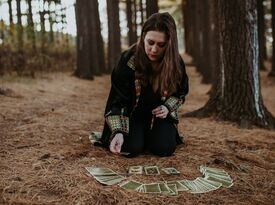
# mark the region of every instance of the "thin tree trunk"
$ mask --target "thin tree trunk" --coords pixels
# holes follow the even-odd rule
[[[135,37],[133,26],[132,15],[133,17],[132,10],[132,1],[130,0],[126,0],[126,11],[127,19],[128,35],[128,44],[129,46],[136,42],[134,35]]]
[[[104,47],[103,41],[101,33],[101,25],[99,15],[98,6],[98,2],[99,1],[95,0],[94,1],[90,1],[90,10],[92,15],[90,17],[91,30],[90,33],[92,38],[90,43],[91,49],[90,57],[92,60],[92,65],[93,71],[95,75],[99,75],[102,73],[106,72],[106,68],[104,52],[103,46]]]
[[[266,43],[265,34],[265,28],[264,13],[263,0],[257,0],[257,4],[258,20],[258,31],[259,49],[259,66],[260,70],[266,70],[265,66],[264,65],[264,60],[266,60],[266,56],[267,56],[266,52],[266,48],[265,43]]]
[[[7,3],[8,1],[9,15],[9,19],[10,27],[9,31],[12,38],[11,38],[13,42],[14,28],[13,14],[12,11],[12,0],[8,0]]]
[[[158,12],[159,9],[158,4],[158,0],[146,0],[146,15],[147,19],[153,14]]]
[[[137,40],[137,4],[136,0],[133,0],[133,8],[134,10],[133,15],[133,19],[134,33],[134,42],[138,41]]]
[[[76,16],[77,36],[77,68],[75,72],[75,75],[81,78],[88,79],[93,79],[93,75],[91,67],[90,56],[90,52],[89,29],[88,13],[89,15],[88,8],[88,1],[90,0],[76,0],[75,9]]]
[[[22,21],[21,17],[22,19],[21,6],[21,0],[16,0],[17,10],[17,36],[18,50],[21,51],[23,50],[23,30]]]
[[[55,11],[51,11],[50,8],[51,8],[51,4],[55,2],[49,2],[49,12],[48,10],[49,19],[48,19],[50,27],[49,36],[49,43],[52,44],[54,43],[54,36],[53,27],[55,19],[54,20],[53,16],[55,13]]]
[[[32,2],[31,0],[27,0],[28,8],[28,29],[29,39],[31,42],[32,48],[35,52],[36,48],[36,40],[35,35],[34,24],[33,19],[32,6]]]
[[[270,77],[275,77],[275,0],[273,0],[271,1],[272,7],[272,35],[273,39],[272,46],[272,69],[270,73],[269,74]]]
[[[40,33],[41,39],[41,52],[44,53],[45,53],[46,37],[45,22],[45,0],[41,0],[43,1],[42,12],[41,10],[39,11],[40,19],[40,23],[41,29]]]
[[[209,49],[210,47],[210,32],[211,28],[210,27],[209,8],[209,1],[207,0],[205,0],[201,2],[202,9],[200,10],[202,11],[201,26],[200,24],[202,35],[202,51],[201,66],[200,71],[202,74],[202,83],[206,83],[207,84],[212,83],[211,75],[212,73],[209,60],[211,59],[211,56],[212,54]]]
[[[144,23],[144,15],[143,4],[143,0],[141,0],[139,1],[140,5],[139,3],[140,13],[141,21],[140,25],[142,26]]]
[[[273,116],[268,112],[263,103],[260,87],[260,81],[258,63],[258,53],[259,49],[258,45],[257,10],[257,4],[256,0],[247,1],[231,0],[218,0],[219,22],[220,32],[219,30],[220,38],[220,69],[219,73],[220,77],[214,87],[209,100],[203,108],[188,114],[184,116],[202,116],[216,115],[220,119],[233,121],[238,123],[243,128],[248,128],[254,125],[261,127],[275,129],[275,121]]]
[[[194,20],[195,16],[193,16],[194,14],[194,1],[192,0],[182,0],[183,10],[183,14],[184,18],[183,23],[184,21],[184,27],[185,41],[186,53],[187,53],[194,58],[194,53],[195,55],[194,48],[194,28],[195,30]]]
[[[119,58],[121,51],[120,32],[119,10],[119,0],[107,0],[107,4],[108,22],[108,66],[107,71],[110,73],[117,62]]]

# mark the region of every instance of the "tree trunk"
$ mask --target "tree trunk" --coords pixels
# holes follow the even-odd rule
[[[158,0],[146,0],[146,15],[147,19],[153,14],[158,12],[159,11],[158,4]]]
[[[206,41],[209,43],[205,46],[207,47],[206,52],[208,52],[207,58],[208,70],[209,68],[208,74],[208,78],[212,81],[208,81],[212,83],[215,82],[216,78],[216,74],[218,70],[218,61],[219,51],[218,47],[219,43],[218,40],[219,36],[217,16],[217,0],[207,0],[208,6],[208,28],[207,28],[209,32]]]
[[[200,71],[202,75],[202,83],[206,83],[207,84],[212,83],[211,74],[212,74],[209,60],[210,60],[212,53],[210,53],[210,41],[210,30],[211,30],[210,26],[209,7],[209,0],[205,0],[201,2],[202,12],[201,24],[200,24],[202,36],[202,57],[200,61],[201,62],[200,67]]]
[[[134,33],[134,40],[136,43],[137,39],[137,4],[136,0],[133,0],[133,11],[134,9],[133,15],[133,19]]]
[[[271,1],[272,7],[272,35],[273,39],[272,46],[272,69],[270,73],[269,72],[269,76],[274,77],[275,77],[275,0],[273,0]]]
[[[128,40],[129,46],[135,43],[136,43],[137,38],[136,36],[138,35],[136,35],[134,26],[135,24],[133,20],[132,4],[133,4],[132,0],[126,0],[126,9],[127,19],[128,35]]]
[[[91,48],[90,58],[92,59],[92,66],[93,72],[95,75],[99,75],[104,72],[106,72],[105,58],[104,55],[104,46],[102,37],[101,32],[101,25],[99,15],[98,6],[98,2],[99,1],[95,0],[93,1],[89,1],[90,5],[90,11],[92,15],[90,15],[90,27],[91,29],[90,34],[91,40],[90,44]]]
[[[89,79],[93,79],[92,68],[91,70],[90,53],[89,28],[88,14],[89,16],[88,7],[88,1],[90,0],[76,0],[75,9],[76,16],[77,36],[77,68],[75,72],[75,75],[81,78]]]
[[[12,8],[12,0],[8,0],[7,2],[8,2],[9,13],[9,17],[10,29],[9,31],[11,36],[12,41],[13,41],[14,27],[13,17]]]
[[[192,0],[194,5],[192,14],[194,21],[194,30],[194,52],[193,57],[198,71],[202,74],[203,74],[204,65],[203,61],[204,57],[203,51],[204,47],[203,40],[203,33],[202,29],[203,25],[203,19],[205,18],[204,13],[202,2],[199,0]]]
[[[221,119],[233,121],[239,123],[242,128],[248,128],[254,125],[261,127],[275,129],[275,121],[273,116],[268,112],[263,103],[260,87],[260,82],[258,65],[259,51],[258,43],[257,12],[257,4],[256,0],[247,1],[231,0],[218,0],[218,6],[219,16],[218,16],[220,31],[219,30],[220,44],[220,72],[219,70],[220,77],[213,87],[213,89],[209,100],[203,108],[188,114],[184,116],[203,116],[216,115]]]
[[[186,52],[187,53],[194,58],[194,27],[195,29],[194,22],[194,15],[193,17],[194,9],[194,1],[192,0],[182,0],[184,21],[183,19],[184,25],[185,42],[185,46]]]
[[[143,26],[144,22],[144,15],[143,4],[143,0],[140,0],[139,3],[140,3],[139,6],[140,12],[140,16],[141,20],[140,25]]]
[[[29,39],[31,42],[32,48],[34,52],[36,49],[36,42],[35,33],[34,26],[33,17],[32,8],[32,4],[31,0],[27,0],[28,8],[28,35]]]
[[[264,59],[265,61],[267,56],[266,52],[266,48],[265,43],[266,45],[265,32],[265,26],[264,13],[263,0],[257,0],[257,4],[258,20],[258,31],[259,49],[259,66],[260,70],[266,70],[265,66],[264,65]]]
[[[118,61],[121,51],[120,31],[119,11],[119,0],[107,0],[107,4],[108,22],[108,66],[107,71],[110,73]]]
[[[44,53],[45,53],[46,37],[45,22],[45,0],[42,0],[43,1],[42,6],[43,4],[42,8],[42,12],[41,9],[39,12],[40,18],[40,22],[41,30],[40,32],[41,36],[40,34],[41,38],[41,52]],[[39,4],[40,2],[41,0],[39,0]]]
[[[48,10],[49,20],[48,18],[50,28],[49,35],[49,43],[52,44],[54,43],[54,36],[53,27],[55,19],[54,20],[53,16],[55,12],[56,11],[51,11],[50,8],[51,8],[51,4],[55,2],[49,2],[49,12]]]
[[[23,51],[23,30],[22,21],[21,17],[22,19],[21,6],[21,0],[16,0],[17,10],[17,37],[18,49],[19,51]]]

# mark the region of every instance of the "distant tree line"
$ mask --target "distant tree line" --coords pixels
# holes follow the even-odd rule
[[[1,2],[0,6],[6,3],[8,7],[9,22],[4,22],[4,20],[0,18],[0,37],[1,41],[0,50],[2,56],[0,59],[0,74],[6,72],[11,72],[15,70],[18,74],[33,73],[38,70],[55,70],[54,65],[56,65],[56,60],[60,61],[63,57],[66,58],[70,55],[70,51],[69,47],[73,47],[74,43],[74,39],[64,32],[66,25],[66,8],[61,4],[61,0],[7,0]],[[56,24],[61,25],[59,31],[54,31],[54,25]],[[39,6],[39,10],[34,11],[33,7],[34,3]],[[27,24],[24,26],[22,22],[23,18],[27,19]],[[26,5],[27,9],[23,11],[22,8],[22,4]],[[46,22],[49,26],[49,31],[46,31]],[[38,17],[39,21],[34,21],[34,16]],[[17,9],[12,9],[14,4]]]

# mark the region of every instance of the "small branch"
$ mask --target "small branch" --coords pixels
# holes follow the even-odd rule
[[[41,144],[35,143],[37,144],[23,145],[15,147],[16,149],[20,149],[32,147],[38,146]]]

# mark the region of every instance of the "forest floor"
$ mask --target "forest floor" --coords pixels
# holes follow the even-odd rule
[[[88,136],[91,131],[103,129],[103,112],[110,85],[110,75],[97,77],[92,81],[78,79],[69,73],[51,73],[40,75],[34,79],[30,78],[4,77],[0,78],[0,88],[8,88],[0,98],[0,204],[72,204],[76,205],[89,204],[95,205],[120,204],[141,205],[139,204],[158,205],[163,204],[167,205],[178,204],[192,205],[197,204],[275,204],[275,132],[257,128],[249,129],[241,129],[233,123],[218,121],[212,118],[199,119],[195,118],[185,118],[180,120],[179,131],[186,136],[186,144],[178,146],[174,155],[167,158],[162,158],[148,154],[142,155],[132,159],[110,154],[108,150],[98,147],[91,146]],[[85,167],[92,166],[101,166],[108,167],[120,173],[126,173],[129,166],[136,165],[156,165],[161,168],[173,166],[181,172],[180,176],[168,177],[164,175],[151,177],[141,176],[133,177],[142,183],[174,179],[194,179],[201,175],[197,167],[205,164],[211,167],[217,167],[226,170],[233,178],[234,184],[230,189],[223,188],[204,194],[193,194],[181,191],[178,196],[157,195],[126,191],[115,185],[111,186],[103,186],[87,175]],[[200,84],[200,77],[193,67],[188,66],[187,71],[190,78],[190,92],[180,113],[192,111],[204,105],[208,98],[207,93],[211,86]],[[271,113],[275,116],[275,79],[267,78],[267,72],[261,72],[262,92],[265,104]]]

